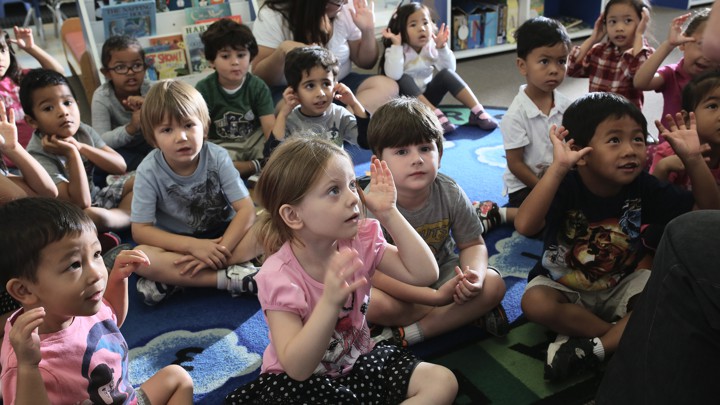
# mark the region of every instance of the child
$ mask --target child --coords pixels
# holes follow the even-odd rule
[[[633,87],[633,78],[638,69],[645,63],[654,50],[647,43],[644,36],[650,17],[650,6],[642,0],[610,0],[606,4],[603,12],[595,22],[591,36],[580,45],[573,48],[569,57],[567,74],[571,77],[589,77],[589,92],[608,91],[623,95],[641,109],[644,98],[642,90]],[[607,41],[602,40],[607,34]]]
[[[720,71],[709,71],[694,78],[684,89],[682,95],[682,114],[687,120],[687,111],[693,111],[697,124],[697,132],[701,143],[708,145],[703,155],[718,186],[720,187],[720,137],[718,133],[718,122],[720,122]],[[682,162],[674,153],[667,142],[658,146],[651,172],[654,176],[662,180],[666,180],[685,189],[691,189],[691,180],[684,169]]]
[[[13,43],[33,57],[39,62],[42,68],[54,70],[64,75],[64,68],[58,61],[40,47],[35,44],[31,28],[14,28],[15,41],[3,30],[0,34],[0,99],[9,108],[14,110],[18,135],[18,142],[25,149],[32,135],[33,129],[24,119],[24,114],[19,98],[19,88],[22,77],[29,71],[20,67],[14,50],[11,44]],[[15,167],[15,163],[5,157],[5,163],[10,167]]]
[[[16,125],[14,110],[5,106],[4,102],[0,99],[0,156],[7,157],[17,166],[22,176],[16,176],[9,173],[4,161],[0,159],[0,205],[4,204],[15,199],[31,196],[57,197],[57,188],[47,172],[43,168],[20,144],[18,140],[18,129]]]
[[[553,163],[522,205],[515,220],[515,227],[522,235],[534,235],[546,226],[543,257],[533,270],[521,301],[522,308],[528,319],[546,326],[560,335],[548,348],[545,379],[560,380],[582,369],[596,366],[607,354],[615,351],[638,294],[642,292],[651,271],[639,264],[646,252],[640,233],[640,225],[649,223],[663,225],[675,217],[692,209],[720,209],[720,193],[703,159],[692,112],[688,129],[682,121],[668,120],[670,130],[655,122],[682,160],[693,183],[692,193],[659,181],[645,171],[647,127],[643,113],[630,101],[614,93],[590,93],[573,102],[565,112],[562,127],[551,127],[550,134],[554,149]]]
[[[102,189],[93,183],[93,172],[96,167],[112,174],[125,174],[126,166],[122,157],[105,143],[94,129],[80,121],[80,113],[73,93],[65,76],[57,72],[43,69],[34,69],[27,73],[21,84],[20,97],[26,120],[35,130],[27,148],[28,152],[36,159],[50,175],[58,189],[58,198],[72,202],[85,210],[99,229],[106,230],[126,229],[130,224],[129,218],[133,178],[129,176],[122,176],[109,186]]]
[[[145,81],[145,54],[142,47],[137,39],[126,36],[112,36],[104,42],[101,53],[102,66],[101,70],[107,81],[94,92],[91,106],[92,116],[92,126],[109,146],[115,149],[125,160],[128,171],[134,171],[147,154],[153,149],[143,138],[140,126],[140,112],[144,98],[151,85]]]
[[[436,27],[430,17],[429,9],[421,3],[410,2],[397,9],[383,33],[385,52],[380,62],[380,72],[399,83],[400,94],[416,97],[433,110],[441,123],[444,133],[452,132],[456,128],[436,106],[447,92],[471,110],[469,124],[476,125],[482,129],[488,131],[495,129],[498,125],[497,121],[485,111],[470,88],[455,71],[456,65],[455,57],[447,44],[449,37],[449,27],[442,24],[436,35]],[[434,68],[439,72],[433,77]]]
[[[23,307],[6,322],[1,354],[3,399],[5,403],[29,403],[78,404],[83,403],[192,404],[194,384],[188,373],[176,364],[165,367],[135,390],[128,381],[128,347],[119,329],[127,314],[127,278],[135,269],[150,264],[143,251],[127,250],[119,254],[109,275],[100,254],[100,245],[93,222],[76,206],[67,202],[48,198],[25,198],[0,207],[0,228],[15,230],[1,234],[0,266],[3,270],[1,282]],[[98,376],[108,383],[104,386],[97,386]]]
[[[565,78],[567,58],[571,42],[565,28],[558,21],[544,17],[535,17],[524,22],[514,33],[517,49],[517,67],[528,83],[521,86],[517,94],[500,123],[507,160],[507,168],[503,176],[505,191],[509,196],[508,207],[519,207],[552,162],[552,145],[547,135],[548,127],[561,124],[563,113],[572,101],[557,90]]]
[[[452,372],[441,366],[421,362],[405,350],[389,345],[373,345],[365,317],[370,299],[370,286],[367,281],[378,270],[408,283],[425,284],[437,279],[438,269],[429,248],[395,208],[395,190],[392,176],[386,164],[375,158],[372,162],[370,191],[361,199],[379,220],[361,218],[360,197],[350,156],[345,151],[328,141],[314,138],[294,137],[277,148],[261,174],[256,190],[265,211],[258,234],[268,256],[257,277],[260,302],[270,330],[270,343],[264,354],[260,377],[254,382],[237,389],[226,397],[226,403],[292,403],[319,402],[321,398],[330,403],[399,403],[408,398],[426,404],[451,404],[457,392],[457,382]],[[381,224],[393,235],[397,245],[388,244],[383,236]]]
[[[136,270],[141,277],[136,286],[147,305],[154,305],[178,290],[176,286],[215,287],[236,294],[256,291],[251,275],[255,273],[255,268],[235,266],[256,257],[258,253],[248,231],[254,222],[255,210],[246,188],[225,149],[213,143],[204,142],[211,122],[205,101],[198,91],[183,81],[164,80],[155,84],[148,93],[141,112],[141,128],[148,143],[156,147],[139,166],[136,175],[136,189],[133,197],[131,218],[133,238],[147,254],[151,264]]]
[[[482,318],[489,332],[503,337],[509,330],[507,318],[500,304],[505,292],[505,285],[498,271],[488,267],[488,253],[482,237],[483,224],[464,191],[454,180],[438,171],[442,154],[442,129],[432,110],[415,98],[402,97],[390,101],[376,111],[370,123],[368,141],[375,156],[386,161],[397,190],[397,208],[430,248],[440,269],[439,279],[435,283],[416,286],[401,282],[381,273],[376,273],[372,280],[373,304],[367,315],[371,324],[388,326],[377,339],[394,337],[395,343],[411,345],[428,338],[453,330]]]
[[[337,81],[339,66],[337,58],[327,49],[317,46],[295,48],[285,56],[285,75],[289,87],[283,92],[284,102],[277,115],[272,136],[279,141],[295,135],[324,137],[342,148],[344,141],[367,148],[367,126],[369,122],[369,114],[347,86]],[[346,107],[333,103],[334,99],[342,102]]]
[[[264,145],[272,130],[275,122],[273,104],[269,89],[264,81],[249,72],[250,63],[258,52],[258,47],[251,30],[246,26],[229,19],[221,19],[212,24],[201,36],[204,47],[205,57],[216,71],[196,84],[197,89],[202,95],[207,103],[211,119],[209,134],[210,141],[223,147],[229,152],[234,165],[244,179],[260,172]]]

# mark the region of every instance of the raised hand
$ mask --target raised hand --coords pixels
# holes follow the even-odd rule
[[[436,49],[440,49],[445,47],[449,39],[450,35],[449,27],[442,23],[437,33],[433,35],[434,39],[436,43]]]
[[[112,269],[111,274],[119,274],[122,279],[127,278],[141,266],[150,266],[150,261],[146,254],[140,250],[123,250],[117,255]]]
[[[356,250],[345,247],[340,249],[331,259],[325,272],[323,296],[332,304],[339,307],[345,304],[349,295],[360,287],[368,282],[365,277],[361,277],[353,281],[353,276],[356,271],[363,267],[363,262],[359,259],[359,254]]]
[[[684,161],[687,159],[701,156],[703,149],[701,146],[696,128],[696,121],[694,112],[689,112],[689,127],[686,123],[683,114],[678,112],[674,118],[669,114],[666,115],[665,120],[669,128],[665,127],[659,119],[655,121],[656,126],[660,132],[661,136],[665,137],[677,155]]]
[[[640,36],[644,35],[645,32],[650,21],[650,12],[648,8],[647,7],[643,7],[640,21],[637,26],[636,29],[635,35],[640,35]]]
[[[396,34],[395,34],[391,31],[389,27],[386,27],[382,32],[382,34],[383,38],[388,39],[392,42],[392,45],[401,45],[402,43],[402,38],[400,33]]]
[[[353,93],[348,86],[339,82],[335,84],[333,91],[335,95],[334,98],[339,101],[346,105],[351,106],[356,105],[357,100]]]
[[[687,13],[677,17],[672,20],[669,32],[667,41],[671,46],[676,47],[685,43],[690,42],[696,42],[695,38],[691,36],[684,36],[683,26],[686,21],[693,13]]]
[[[597,43],[603,40],[606,34],[604,16],[602,12],[599,17],[595,21],[592,33],[591,32],[590,38],[593,43]]]
[[[41,360],[40,343],[38,328],[44,321],[45,311],[43,307],[37,307],[26,311],[17,317],[9,333],[10,342],[16,354],[18,365],[22,365],[37,366]]]
[[[231,256],[231,252],[224,246],[220,244],[222,238],[218,238],[216,239],[197,239],[192,244],[190,250],[190,254],[210,268],[216,270],[223,268],[227,266],[227,261]],[[191,275],[195,275],[194,271]],[[184,274],[181,270],[181,274]]]
[[[13,108],[7,108],[2,100],[0,100],[0,151],[13,150],[19,145],[18,142],[17,127],[15,123],[15,116]]]
[[[15,40],[9,40],[15,44],[21,49],[25,50],[30,49],[34,47],[34,40],[32,30],[31,28],[26,28],[14,26],[14,30]]]
[[[372,156],[371,160],[370,173],[371,179],[369,189],[365,196],[365,202],[368,209],[378,218],[384,213],[396,207],[397,193],[392,175],[385,161],[380,161],[376,156]]]
[[[568,131],[562,126],[558,127],[555,124],[550,127],[550,138],[553,145],[553,165],[557,164],[564,169],[569,170],[585,155],[591,151],[592,147],[586,147],[578,151],[573,149],[574,139],[567,142],[563,141],[568,134]]]
[[[288,86],[283,92],[283,98],[285,102],[282,108],[285,115],[287,116],[294,108],[300,104],[299,98],[295,93],[292,87]]]
[[[374,0],[353,0],[354,9],[349,9],[354,23],[363,33],[368,32],[374,32],[375,23],[374,6]]]

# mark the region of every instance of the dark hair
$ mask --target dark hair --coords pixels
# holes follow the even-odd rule
[[[17,58],[14,50],[11,44],[9,34],[2,30],[3,34],[0,38],[0,50],[7,48],[10,58],[10,63],[3,77],[9,77],[16,85],[20,85],[22,77],[22,72],[18,64]]]
[[[247,26],[230,19],[220,19],[209,26],[207,30],[200,36],[204,47],[205,58],[209,61],[213,61],[216,57],[218,52],[224,48],[229,47],[237,51],[246,50],[250,53],[251,62],[258,53],[258,46],[255,38],[251,30]]]
[[[647,135],[647,122],[641,110],[626,98],[618,94],[607,92],[595,92],[583,95],[572,103],[565,111],[563,115],[562,125],[568,130],[567,140],[573,139],[578,147],[584,147],[588,145],[600,123],[611,117],[618,119],[627,116],[639,124],[644,135]]]
[[[69,88],[74,97],[74,93],[66,77],[63,75],[53,70],[39,68],[31,70],[23,77],[20,86],[19,96],[21,104],[25,114],[35,119],[33,111],[34,104],[32,95],[35,91],[46,87],[64,85]]]
[[[564,44],[569,51],[571,44],[571,40],[567,32],[562,24],[556,20],[541,16],[526,20],[521,26],[517,28],[513,35],[516,41],[517,55],[519,58],[524,59],[535,49],[541,47],[552,47],[559,43]]]
[[[42,251],[47,246],[68,236],[77,236],[84,232],[91,232],[96,233],[96,228],[91,219],[77,206],[69,202],[53,198],[35,197],[16,199],[0,207],[0,229],[4,230],[0,235],[0,269],[2,275],[0,281],[4,287],[11,278],[23,278],[33,282],[37,282],[37,273]]]
[[[682,109],[688,112],[694,111],[708,94],[720,86],[720,71],[716,70],[710,70],[712,71],[705,72],[693,78],[684,88],[682,94]]]
[[[408,43],[407,25],[407,21],[411,15],[418,11],[425,9],[430,13],[429,8],[421,3],[413,2],[412,1],[397,8],[390,20],[387,27],[393,34],[400,34],[402,43]],[[385,52],[382,52],[379,63],[379,73],[384,74]],[[386,49],[392,46],[392,40],[387,38],[382,38],[382,43]]]
[[[336,79],[339,72],[339,64],[338,60],[332,52],[325,48],[318,46],[310,46],[308,47],[302,47],[294,49],[286,55],[284,71],[288,86],[292,87],[294,91],[297,91],[298,86],[302,80],[303,73],[309,74],[312,68],[317,67],[321,67],[327,72],[331,72]]]
[[[630,6],[634,9],[636,13],[638,18],[642,18],[642,13],[644,8],[647,8],[649,12],[651,9],[650,4],[642,0],[609,0],[605,6],[603,12],[604,19],[602,24],[606,24],[606,17],[608,13],[611,6],[619,4],[625,4]]]
[[[267,7],[281,14],[293,36],[293,40],[298,42],[310,44],[314,43],[325,46],[329,42],[332,32],[323,29],[324,23],[327,19],[326,14],[326,6],[329,0],[265,0],[263,4],[260,8]],[[280,26],[276,29],[282,29]]]
[[[375,155],[379,157],[385,148],[401,147],[429,142],[433,142],[437,145],[438,151],[442,154],[443,146],[443,130],[438,118],[430,108],[414,97],[399,97],[391,100],[382,106],[372,115],[367,132],[367,140],[370,148]]]
[[[710,12],[710,8],[703,8],[693,13],[686,23],[686,27],[684,31],[684,35],[688,36],[692,36],[701,25],[706,22],[709,18]]]
[[[108,38],[103,44],[101,52],[101,63],[103,68],[107,69],[112,58],[112,52],[117,51],[121,51],[132,47],[137,49],[144,64],[145,62],[145,51],[137,39],[126,35],[116,35]]]

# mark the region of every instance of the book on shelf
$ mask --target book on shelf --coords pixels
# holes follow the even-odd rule
[[[182,35],[185,46],[186,55],[190,73],[199,73],[209,68],[210,66],[204,55],[204,46],[201,39],[202,32],[203,34],[212,23],[211,21],[207,23],[202,23],[189,25],[185,27]]]
[[[166,1],[167,9],[170,11],[179,10],[187,8],[192,7],[192,3],[191,0],[164,0],[162,1]]]
[[[240,24],[242,24],[242,16],[238,14],[234,15],[231,15],[226,17],[214,18],[199,20],[195,22],[196,24],[205,23],[212,23],[221,19],[229,19],[234,21]]]
[[[167,46],[167,49],[184,49],[183,40],[183,36],[179,32],[174,34],[160,35],[149,37],[147,39],[148,47]],[[148,50],[147,46],[145,49]]]
[[[572,28],[582,24],[583,20],[579,18],[570,16],[558,16],[554,18],[558,21],[568,30]]]
[[[194,24],[201,20],[205,20],[226,17],[231,15],[230,3],[220,3],[218,4],[213,4],[206,6],[201,6],[186,8],[185,11],[187,24]]]
[[[228,3],[228,1],[226,0],[192,0],[192,6],[195,7],[201,6],[199,7],[217,4]]]
[[[155,1],[150,1],[141,1],[122,3],[113,5],[109,5],[102,8],[102,15],[105,39],[117,35],[127,35],[133,37],[141,37],[156,34],[156,8]]]
[[[185,50],[182,48],[170,49],[170,45],[157,45],[153,47],[146,48],[145,57],[147,67],[146,70],[146,78],[152,81],[167,79],[183,76],[190,74],[186,60]]]

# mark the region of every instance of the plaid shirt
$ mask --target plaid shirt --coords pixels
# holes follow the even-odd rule
[[[633,77],[638,69],[655,50],[644,41],[643,49],[634,57],[632,48],[621,53],[619,48],[608,41],[604,41],[593,46],[587,53],[584,59],[579,61],[580,46],[575,46],[569,55],[567,75],[571,77],[589,77],[589,92],[611,92],[622,95],[641,108],[644,100],[643,91],[633,88]]]

